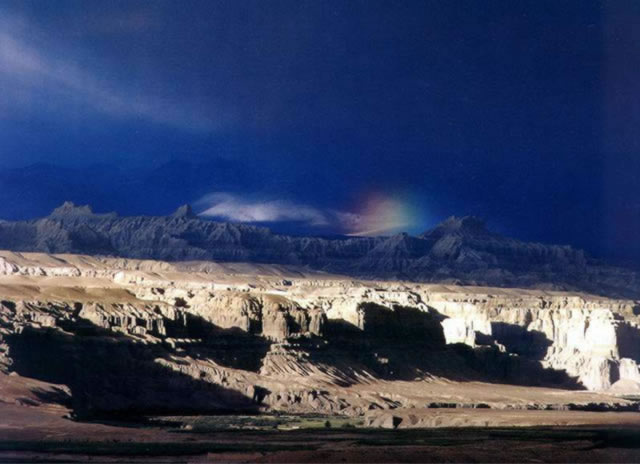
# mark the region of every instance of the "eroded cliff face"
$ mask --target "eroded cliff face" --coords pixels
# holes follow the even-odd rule
[[[464,343],[472,346],[496,344],[507,352],[538,359],[543,365],[566,372],[590,390],[625,389],[637,390],[640,340],[640,321],[636,315],[637,307],[635,302],[553,294],[520,296],[516,295],[503,296],[498,295],[482,295],[473,297],[436,293],[424,295],[428,305],[447,317],[442,323],[448,343]]]
[[[635,391],[639,389],[640,331],[640,307],[635,301],[610,299],[584,295],[516,290],[408,285],[396,289],[381,283],[378,288],[352,288],[344,295],[332,297],[318,297],[329,318],[343,319],[363,329],[364,323],[363,303],[372,302],[389,307],[411,307],[440,315],[443,334],[448,344],[460,343],[473,347],[495,347],[504,352],[540,362],[543,366],[566,372],[588,390],[602,390]]]
[[[164,262],[95,258],[72,255],[3,254],[0,266],[0,370],[69,386],[77,414],[132,411],[278,410],[292,412],[317,412],[361,415],[376,410],[454,405],[459,407],[526,408],[567,408],[568,404],[551,398],[562,397],[561,389],[544,400],[524,400],[517,395],[506,399],[488,395],[480,400],[451,395],[454,383],[490,382],[496,385],[539,387],[632,393],[640,391],[640,348],[638,306],[632,301],[556,292],[350,280],[328,275],[288,273],[282,269],[263,267],[260,274],[199,263],[168,264]],[[587,404],[598,400],[586,395],[580,400]]]
[[[72,392],[75,408],[79,413],[133,411],[203,411],[258,408],[272,391],[258,384],[271,385],[269,374],[277,378],[278,350],[290,357],[297,353],[288,349],[287,340],[302,340],[315,336],[311,330],[322,331],[324,319],[313,317],[293,303],[280,298],[256,298],[230,292],[192,308],[187,304],[172,305],[157,301],[146,303],[139,301],[107,304],[89,301],[75,301],[1,300],[0,305],[0,369],[55,383],[68,384]]]

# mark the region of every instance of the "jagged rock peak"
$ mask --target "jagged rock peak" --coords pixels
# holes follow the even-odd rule
[[[376,248],[386,248],[399,246],[407,243],[411,241],[412,237],[406,232],[402,232],[388,237],[383,240]]]
[[[411,256],[417,256],[426,252],[427,250],[425,242],[419,238],[413,237],[407,233],[403,232],[392,236],[381,242],[371,251],[371,255],[382,254],[390,255],[390,253],[396,256],[402,255]]]
[[[486,235],[490,234],[483,219],[473,216],[467,216],[461,217],[451,216],[431,230],[424,233],[424,237],[434,233],[441,234],[449,234],[456,233],[464,235]]]
[[[172,215],[172,217],[181,218],[197,218],[197,215],[193,212],[192,207],[188,204],[187,204],[180,206]]]
[[[54,209],[49,217],[58,217],[79,216],[92,215],[93,213],[92,209],[89,205],[77,206],[71,201],[66,201],[60,206]]]

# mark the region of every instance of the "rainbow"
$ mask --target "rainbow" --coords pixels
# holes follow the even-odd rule
[[[377,192],[367,194],[347,227],[348,231],[347,235],[356,236],[364,236],[387,235],[415,230],[425,224],[423,209],[419,207],[417,200],[409,195],[391,195]]]

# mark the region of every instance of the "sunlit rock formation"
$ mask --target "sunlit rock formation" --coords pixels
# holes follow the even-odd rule
[[[138,411],[142,413],[235,410],[269,410],[356,415],[401,408],[462,407],[559,409],[566,408],[632,408],[626,401],[603,394],[571,393],[582,390],[630,395],[640,391],[639,312],[636,302],[575,293],[352,280],[326,274],[262,265],[257,269],[244,264],[180,263],[68,255],[0,253],[0,371],[68,386],[77,415],[86,415]]]

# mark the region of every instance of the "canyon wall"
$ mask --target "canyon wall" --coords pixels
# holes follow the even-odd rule
[[[76,411],[83,413],[125,411],[135,407],[143,411],[190,411],[267,408],[291,412],[321,412],[359,415],[371,410],[449,404],[445,393],[428,402],[424,397],[439,382],[487,382],[498,385],[554,388],[628,394],[640,392],[638,303],[577,293],[352,280],[326,274],[302,274],[279,268],[261,268],[265,275],[246,273],[247,268],[226,268],[225,272],[197,263],[169,263],[69,255],[18,254],[3,252],[0,257],[0,371],[33,377],[70,386]],[[496,400],[485,403],[492,407],[512,407],[514,403]],[[548,403],[525,407],[567,407]],[[452,401],[459,405],[469,403],[460,398]]]

